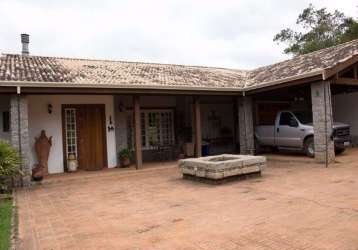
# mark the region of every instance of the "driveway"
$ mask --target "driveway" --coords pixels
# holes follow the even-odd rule
[[[217,186],[183,180],[175,167],[124,172],[115,171],[97,176],[70,178],[62,177],[30,189],[17,191],[16,196],[19,209],[19,249],[163,249],[167,250],[178,249],[291,249],[331,249],[358,250],[358,150],[351,150],[348,155],[337,158],[339,162],[327,168],[301,159],[296,163],[287,159],[271,161],[261,178],[232,182]]]

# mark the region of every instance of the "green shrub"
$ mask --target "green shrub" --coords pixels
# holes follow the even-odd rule
[[[8,142],[0,140],[0,191],[2,190],[6,190],[7,188],[6,184],[6,180],[11,177],[17,176],[17,175],[21,174],[20,167],[21,163],[21,159],[17,150],[11,146]]]
[[[131,154],[130,150],[127,148],[123,149],[119,152],[119,158],[123,159],[124,158],[130,158]]]

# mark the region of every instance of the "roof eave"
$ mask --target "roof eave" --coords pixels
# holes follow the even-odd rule
[[[142,84],[134,85],[111,84],[80,83],[46,82],[39,82],[31,81],[27,82],[23,81],[0,81],[1,87],[20,87],[43,88],[68,88],[79,89],[83,88],[104,89],[135,89],[146,90],[144,89],[153,90],[165,90],[169,91],[173,90],[186,91],[193,91],[232,92],[238,93],[247,92],[283,84],[298,80],[322,75],[322,80],[326,80],[337,74],[338,72],[351,65],[358,62],[358,54],[356,53],[339,61],[333,66],[322,69],[318,69],[304,74],[288,77],[273,81],[264,82],[253,86],[241,87],[214,87],[170,86],[146,85],[140,85]]]
[[[131,89],[136,90],[134,89],[147,90],[145,89],[152,90],[165,90],[169,91],[172,90],[195,91],[229,92],[234,92],[241,93],[244,89],[239,87],[232,88],[234,87],[202,87],[180,86],[168,86],[146,85],[131,85],[109,84],[82,83],[80,84],[76,83],[48,82],[37,82],[31,81],[27,82],[21,81],[0,81],[0,86],[5,87],[19,87],[42,88],[67,88],[80,89],[84,88],[103,89]]]
[[[323,71],[323,80],[326,80],[335,75],[339,72],[348,67],[358,62],[358,53],[355,53],[343,59],[338,61],[337,63],[330,67],[325,68]]]
[[[244,90],[246,92],[255,90],[260,89],[267,88],[265,87],[270,87],[291,82],[298,80],[301,80],[312,77],[322,75],[322,79],[324,70],[320,69],[303,74],[289,77],[288,77],[273,81],[264,82],[257,85],[245,87]]]

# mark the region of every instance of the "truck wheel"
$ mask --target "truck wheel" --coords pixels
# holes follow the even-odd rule
[[[310,137],[306,139],[304,143],[304,151],[307,156],[313,158],[314,156],[314,151],[315,153],[314,146],[314,141],[313,137]]]
[[[339,149],[335,149],[335,154],[338,155],[342,154],[345,150],[345,148],[337,148]]]

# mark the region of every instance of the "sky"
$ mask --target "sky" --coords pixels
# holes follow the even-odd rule
[[[84,1],[68,0],[56,1],[48,0],[0,0],[0,53],[21,53],[20,33],[30,33],[30,54],[37,55],[134,61],[207,66],[246,69],[250,69],[287,59],[291,56],[283,54],[284,45],[273,42],[274,35],[284,28],[289,27],[294,28],[297,17],[301,11],[311,3],[316,7],[325,7],[329,10],[337,9],[352,17],[358,18],[358,0],[293,0],[222,0],[218,1],[200,0],[91,0]]]

